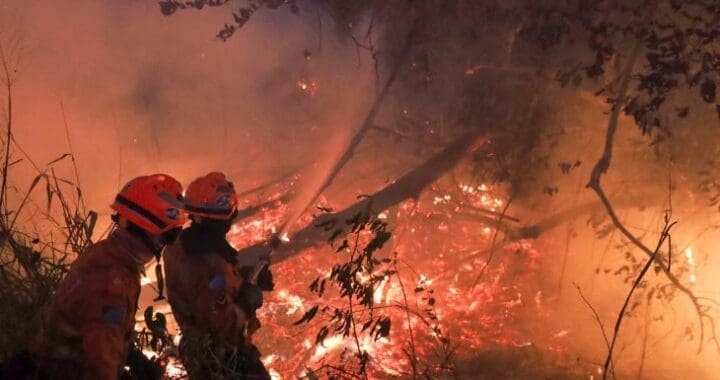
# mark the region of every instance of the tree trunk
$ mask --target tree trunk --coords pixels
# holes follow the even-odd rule
[[[470,151],[476,148],[482,134],[480,131],[473,131],[462,135],[447,146],[444,150],[369,197],[365,198],[338,212],[322,215],[315,219],[315,223],[305,227],[294,233],[289,242],[282,244],[273,252],[271,262],[278,263],[295,255],[306,249],[326,242],[329,236],[328,232],[314,225],[337,219],[342,223],[356,214],[364,210],[371,204],[372,209],[378,212],[397,205],[406,200],[419,197],[423,190],[433,183],[445,173],[457,165],[460,160]],[[259,257],[265,249],[264,242],[239,250],[239,259],[243,265],[252,265],[257,262]]]

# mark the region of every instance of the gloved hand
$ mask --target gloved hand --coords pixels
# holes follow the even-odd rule
[[[263,305],[263,296],[261,288],[258,286],[249,282],[242,283],[241,289],[239,289],[237,302],[245,311],[249,313],[253,313]]]
[[[274,290],[274,286],[273,275],[268,266],[266,266],[259,272],[257,280],[257,285],[261,290],[266,291],[270,291]]]
[[[261,290],[266,291],[270,291],[274,290],[274,282],[273,275],[269,268],[270,267],[265,266],[258,274],[257,281],[257,285]],[[241,266],[237,269],[237,273],[246,281],[250,281],[255,267],[251,266]]]

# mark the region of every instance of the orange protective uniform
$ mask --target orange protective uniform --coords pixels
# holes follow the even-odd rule
[[[43,315],[43,325],[32,353],[43,374],[54,379],[93,379],[114,380],[118,378],[132,339],[144,260],[153,254],[139,239],[122,229],[117,229],[106,239],[90,246],[73,264],[67,276],[60,285]]]
[[[203,379],[228,378],[221,374],[228,369],[223,367],[228,357],[236,354],[236,350],[243,339],[243,331],[246,319],[245,314],[234,302],[242,279],[235,272],[234,265],[219,254],[205,253],[189,254],[183,247],[181,238],[176,243],[168,247],[164,253],[165,273],[168,300],[172,307],[174,316],[182,332],[182,341],[180,345],[180,353],[191,379]]]

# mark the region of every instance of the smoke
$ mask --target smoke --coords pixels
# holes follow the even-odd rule
[[[13,99],[16,106],[14,132],[16,140],[37,163],[47,163],[68,150],[60,107],[63,103],[88,207],[104,213],[120,184],[137,175],[153,172],[167,172],[185,183],[211,170],[224,170],[242,191],[294,168],[308,166],[314,174],[337,154],[352,130],[358,127],[373,95],[373,64],[365,52],[359,52],[349,39],[338,39],[339,33],[322,33],[315,14],[292,15],[286,9],[258,12],[237,36],[224,43],[213,37],[229,15],[229,8],[182,12],[172,17],[163,17],[153,2],[80,1],[71,3],[39,1],[8,1],[0,5],[0,16],[3,21],[3,37],[22,36],[23,53]],[[12,179],[18,184],[26,183],[34,173],[23,169]],[[312,91],[301,88],[301,83],[313,84]],[[311,184],[314,178],[303,179]]]
[[[15,105],[14,137],[20,146],[41,166],[69,150],[59,103],[63,104],[87,205],[107,221],[108,205],[121,184],[137,175],[165,171],[185,183],[214,169],[226,172],[241,192],[298,167],[304,168],[299,195],[290,210],[299,214],[309,194],[321,184],[363,120],[376,93],[373,59],[336,30],[323,32],[312,10],[294,16],[284,9],[260,12],[225,44],[213,37],[229,15],[227,8],[180,12],[171,17],[162,17],[155,2],[6,0],[0,3],[0,41],[21,45],[13,98]],[[535,244],[544,252],[541,277],[535,291],[557,297],[550,324],[531,327],[567,332],[567,338],[558,344],[581,358],[603,358],[604,342],[591,312],[572,286],[578,283],[609,331],[629,285],[613,273],[627,263],[625,252],[644,258],[608,226],[594,196],[585,187],[591,168],[601,153],[608,108],[588,91],[560,89],[555,85],[530,85],[537,72],[523,73],[527,53],[522,45],[506,50],[507,30],[490,28],[477,36],[440,34],[437,44],[446,47],[435,55],[413,57],[412,79],[405,78],[381,122],[422,129],[438,143],[461,128],[486,128],[489,133],[505,133],[526,165],[508,168],[519,195],[508,212],[528,226],[565,211],[580,210],[558,227],[547,230]],[[668,180],[673,180],[673,216],[681,221],[672,237],[680,255],[689,246],[697,257],[695,290],[714,297],[719,286],[711,254],[717,244],[716,231],[707,227],[719,224],[716,213],[690,183],[698,181],[695,166],[717,152],[717,135],[710,127],[694,134],[681,129],[670,144],[652,147],[628,119],[622,119],[613,165],[604,183],[623,220],[648,244],[653,246],[668,200]],[[622,358],[616,363],[637,369],[640,351],[647,351],[647,378],[671,378],[698,371],[697,378],[710,378],[719,371],[708,347],[702,356],[693,356],[698,338],[692,307],[679,295],[671,305],[656,302],[649,317],[666,316],[653,324],[644,347],[646,315],[634,315],[627,320],[621,335]],[[373,190],[418,160],[413,144],[399,143],[388,148],[370,141],[361,147],[372,165],[358,167],[354,161],[337,181],[341,189],[352,185],[344,199]],[[24,189],[36,174],[27,160],[11,168],[12,184]],[[471,90],[478,92],[474,102],[460,105],[457,99]],[[57,173],[70,179],[73,171],[64,162]],[[692,123],[714,125],[710,120],[691,114]],[[529,114],[525,103],[544,110],[544,115]],[[695,333],[658,338],[690,327]],[[433,72],[423,73],[425,61],[432,61]],[[664,281],[661,275],[650,274],[652,283]],[[485,47],[468,52],[469,42]],[[529,129],[536,140],[526,141]],[[567,174],[559,166],[570,163]],[[504,70],[514,63],[518,71]]]

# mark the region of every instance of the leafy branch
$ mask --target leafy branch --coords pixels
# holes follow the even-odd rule
[[[318,226],[329,232],[333,231],[328,241],[335,249],[336,253],[346,255],[343,261],[334,265],[328,276],[316,278],[310,285],[310,290],[322,298],[330,285],[346,303],[345,305],[316,305],[304,313],[301,319],[295,322],[296,325],[309,322],[317,316],[319,311],[328,318],[316,335],[316,344],[323,346],[326,339],[331,335],[336,335],[351,339],[354,346],[357,365],[353,372],[361,378],[367,378],[370,355],[364,347],[360,335],[364,334],[376,341],[389,335],[391,328],[391,321],[389,317],[376,312],[374,296],[377,287],[395,273],[391,265],[392,260],[388,258],[378,259],[376,255],[390,238],[392,233],[387,230],[387,224],[376,216],[369,207],[350,218],[344,221],[344,225],[338,227],[335,219],[327,220]],[[329,374],[330,378],[342,377],[340,372],[332,371],[333,368],[347,370],[345,365],[323,367],[334,374]]]
[[[668,251],[670,252],[672,248],[670,242],[670,231],[677,222],[671,222],[669,213],[667,213],[664,218],[665,223],[656,246],[652,254],[645,264],[633,283],[618,314],[614,328],[612,338],[608,350],[608,354],[604,363],[603,372],[603,380],[607,379],[608,368],[612,361],[612,357],[615,346],[624,317],[627,315],[627,309],[630,301],[633,295],[658,255],[661,247],[667,240],[668,244]]]
[[[249,0],[247,6],[239,7],[233,14],[233,21],[230,23],[226,23],[216,36],[224,42],[228,40],[235,32],[246,24],[254,13],[265,7],[272,9],[276,9],[282,6],[287,5],[293,13],[298,13],[298,8],[293,0]],[[171,16],[179,10],[194,9],[201,10],[205,7],[219,7],[226,4],[231,0],[163,0],[158,2],[162,14],[166,16]]]

